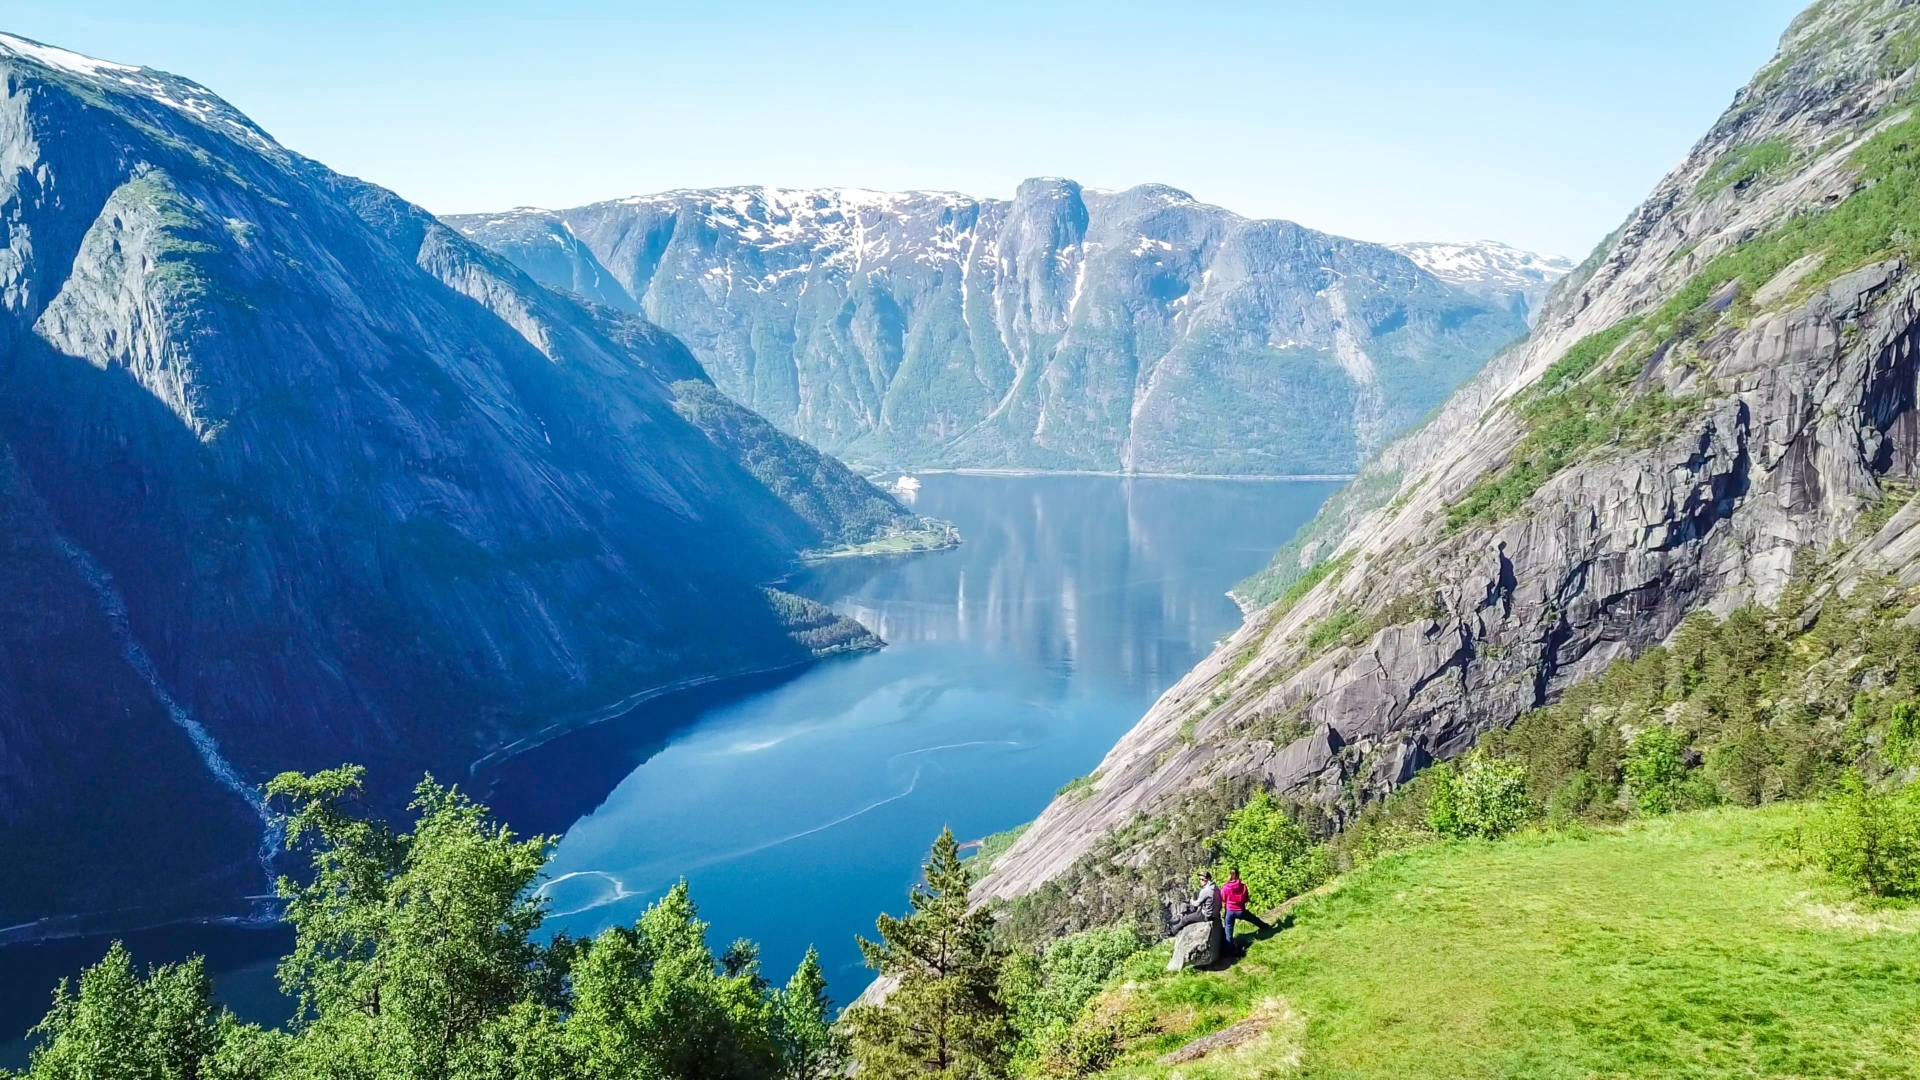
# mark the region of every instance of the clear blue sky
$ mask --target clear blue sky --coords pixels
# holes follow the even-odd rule
[[[286,3],[275,0],[0,0],[0,29],[101,57],[164,68],[202,82],[248,113],[288,146],[443,213],[532,205],[561,206],[676,187],[748,184],[942,188],[1003,197],[1025,176],[1062,174],[1102,188],[1163,181],[1245,214],[1278,217],[1369,240],[1494,238],[1553,253],[1582,257],[1673,165],[1770,53],[1802,0],[1369,0],[1176,3],[904,0],[834,3],[416,0]]]

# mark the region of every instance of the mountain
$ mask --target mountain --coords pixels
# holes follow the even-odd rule
[[[868,539],[915,524],[889,496],[715,392],[683,344],[638,316],[553,292],[397,197],[290,152],[208,90],[184,79],[0,35],[0,207],[0,511],[10,555],[0,578],[0,927],[86,913],[110,923],[228,909],[235,897],[263,892],[273,840],[254,786],[279,771],[365,762],[385,807],[396,807],[424,768],[457,779],[479,757],[676,685],[802,662],[818,653],[875,644],[857,625],[763,587],[806,550]]]
[[[1388,245],[1445,283],[1508,306],[1531,321],[1553,285],[1576,267],[1571,261],[1559,257],[1526,252],[1498,242],[1485,240],[1471,243],[1420,242]]]
[[[805,440],[855,461],[898,467],[1000,467],[1190,473],[1314,474],[1350,472],[1388,437],[1423,416],[1500,347],[1525,332],[1530,300],[1558,263],[1493,245],[1464,246],[1452,257],[1427,244],[1407,254],[1277,221],[1244,218],[1163,185],[1104,192],[1058,178],[1025,181],[1010,201],[947,193],[745,188],[670,192],[557,211],[533,209],[445,218],[458,231],[509,259],[536,280],[645,315],[685,340],[720,389]]]
[[[1640,729],[1669,724],[1704,755],[1703,775],[1730,802],[1798,796],[1851,765],[1871,766],[1889,735],[1887,710],[1915,692],[1911,673],[1892,665],[1920,585],[1920,505],[1910,501],[1920,464],[1920,413],[1916,412],[1920,287],[1913,263],[1920,226],[1920,5],[1908,0],[1822,0],[1791,24],[1776,55],[1644,203],[1547,300],[1529,340],[1495,358],[1423,427],[1390,445],[1241,596],[1254,610],[1243,627],[1169,692],[1107,756],[1090,782],[1059,798],[995,864],[978,895],[1050,904],[1040,918],[1068,923],[1153,893],[1132,867],[1175,865],[1180,839],[1202,836],[1231,792],[1264,786],[1336,826],[1416,774],[1586,685],[1596,687],[1562,728],[1530,724],[1539,751],[1575,773]],[[1798,688],[1623,712],[1642,667],[1612,667],[1664,643],[1705,665],[1707,620],[1733,612],[1743,671],[1784,650],[1811,666]],[[1713,672],[1672,661],[1684,688]]]

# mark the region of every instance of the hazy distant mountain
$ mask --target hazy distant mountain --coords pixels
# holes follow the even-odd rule
[[[1388,245],[1443,281],[1516,308],[1531,324],[1552,285],[1576,268],[1570,259],[1527,252],[1498,242],[1485,240],[1469,243],[1420,242]]]
[[[1428,246],[1416,246],[1418,258],[1281,221],[1247,219],[1158,184],[1109,193],[1059,179],[1031,179],[1008,201],[946,193],[744,188],[672,192],[559,211],[529,209],[445,219],[543,282],[642,312],[685,340],[718,386],[788,430],[852,460],[888,464],[1272,474],[1347,472],[1388,437],[1428,411],[1501,346],[1525,332],[1530,291],[1559,263],[1492,245],[1471,246],[1479,276],[1427,268]]]
[[[282,769],[368,764],[382,805],[394,805],[426,767],[459,780],[472,760],[541,729],[672,683],[785,664],[872,638],[827,612],[762,590],[803,549],[883,532],[911,518],[888,496],[710,389],[684,345],[640,317],[563,298],[394,195],[291,153],[205,88],[160,71],[116,65],[0,34],[0,229],[0,513],[8,552],[0,573],[0,928],[73,912],[114,910],[113,921],[192,912],[264,888],[257,784]]]

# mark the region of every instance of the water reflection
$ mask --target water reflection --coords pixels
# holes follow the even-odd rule
[[[968,541],[959,550],[899,559],[834,562],[800,575],[786,585],[860,619],[893,644],[884,651],[656,700],[615,721],[572,734],[474,779],[494,810],[521,832],[565,832],[548,887],[559,926],[580,934],[632,920],[650,899],[685,875],[720,942],[742,935],[761,941],[771,975],[782,980],[810,942],[819,943],[842,1002],[866,982],[853,941],[882,909],[898,910],[930,840],[944,824],[970,839],[1031,819],[1063,782],[1089,769],[1158,696],[1239,622],[1224,589],[1262,565],[1337,485],[1084,477],[985,477],[926,474],[914,508],[958,523]],[[275,1023],[293,1008],[273,990],[273,962],[290,944],[287,931],[200,925],[127,936],[140,964],[206,953],[219,995],[250,1018]],[[0,1067],[24,1065],[23,1031],[42,1014],[52,983],[100,957],[101,939],[14,948],[0,954]]]
[[[772,974],[781,979],[809,943],[820,945],[842,1001],[865,981],[852,940],[884,908],[898,908],[930,839],[944,824],[969,839],[1031,819],[1064,781],[1086,772],[1149,704],[1239,622],[1223,589],[1263,564],[1333,489],[1333,484],[1059,477],[935,476],[924,476],[915,509],[957,522],[968,541],[957,551],[894,560],[830,563],[798,576],[786,585],[861,620],[892,644],[885,651],[831,662],[733,701],[714,701],[675,734],[630,719],[529,758],[497,784],[494,801],[520,828],[537,819],[543,829],[592,802],[601,778],[643,759],[564,835],[548,890],[561,926],[578,934],[629,921],[675,880],[686,876],[718,937],[751,936],[763,944]],[[580,768],[559,768],[557,755],[573,755]]]

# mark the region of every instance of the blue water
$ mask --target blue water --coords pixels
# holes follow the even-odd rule
[[[530,822],[540,817],[544,790],[575,813],[551,866],[552,924],[577,935],[628,922],[683,876],[719,944],[740,936],[760,941],[769,976],[782,981],[809,944],[820,947],[838,1000],[849,999],[868,980],[854,941],[882,910],[899,912],[932,840],[945,825],[966,841],[1031,820],[1063,783],[1091,771],[1120,734],[1241,620],[1224,589],[1262,566],[1336,487],[1326,482],[925,475],[915,510],[956,522],[967,542],[957,550],[892,560],[830,563],[784,585],[858,619],[890,643],[881,651],[833,661],[735,699],[704,704],[666,739],[642,724],[623,742],[611,728],[581,735],[591,749],[556,744],[522,761],[495,784],[494,806]],[[558,762],[617,760],[624,749],[631,768],[590,811]]]
[[[1263,565],[1337,486],[1330,482],[925,475],[915,509],[956,523],[967,541],[955,551],[827,564],[783,584],[864,622],[889,642],[887,649],[665,698],[522,755],[469,782],[516,831],[564,834],[551,868],[552,926],[580,935],[630,921],[681,876],[687,878],[718,948],[738,936],[760,941],[769,977],[783,982],[809,944],[819,945],[838,1001],[847,1002],[868,980],[854,942],[883,910],[899,913],[931,842],[944,825],[967,841],[1032,820],[1064,782],[1087,773],[1149,706],[1241,621],[1224,590]],[[292,1012],[273,987],[273,962],[291,943],[286,930],[191,925],[126,936],[139,964],[207,955],[218,995],[248,1019],[274,1024]],[[0,950],[0,1067],[24,1064],[23,1032],[43,1014],[53,982],[100,958],[107,937]]]

